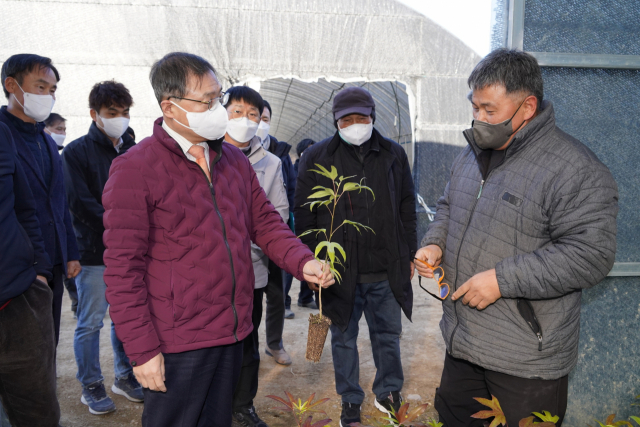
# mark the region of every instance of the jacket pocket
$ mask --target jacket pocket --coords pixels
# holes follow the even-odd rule
[[[541,326],[538,320],[533,307],[530,301],[523,299],[517,299],[517,308],[520,314],[536,336],[539,342],[538,351],[542,351],[542,342],[543,338]]]

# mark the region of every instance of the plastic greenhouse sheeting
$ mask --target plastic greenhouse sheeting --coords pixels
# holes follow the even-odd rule
[[[15,53],[32,52],[51,57],[62,75],[54,111],[68,118],[68,142],[86,133],[90,123],[87,98],[93,83],[113,78],[129,87],[135,101],[131,123],[139,139],[151,133],[152,121],[161,114],[148,80],[149,70],[154,61],[171,51],[187,51],[201,55],[212,62],[225,87],[235,84],[260,82],[261,90],[274,107],[274,136],[294,144],[306,136],[320,138],[332,124],[325,116],[315,128],[311,125],[326,111],[331,92],[346,82],[371,88],[379,105],[379,125],[387,136],[404,141],[408,154],[413,155],[413,141],[432,141],[454,145],[464,145],[460,131],[469,125],[471,116],[466,98],[466,78],[479,58],[470,48],[422,15],[393,0],[259,0],[241,2],[202,0],[57,0],[11,1],[1,0],[0,6],[4,12],[0,17],[0,62]],[[21,16],[26,18],[9,22],[9,16]]]

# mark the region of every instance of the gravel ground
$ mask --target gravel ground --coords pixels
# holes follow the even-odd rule
[[[339,426],[340,398],[335,392],[334,375],[329,336],[320,362],[316,364],[304,360],[309,315],[312,310],[294,306],[295,319],[285,321],[283,341],[294,363],[287,367],[277,365],[261,348],[260,385],[255,403],[258,413],[270,427],[290,427],[296,425],[290,414],[282,414],[272,409],[277,403],[265,397],[270,394],[284,396],[285,390],[304,400],[313,392],[319,398],[327,397],[331,399],[321,407],[333,421],[330,426]],[[439,383],[444,357],[445,349],[438,324],[442,312],[440,303],[422,291],[414,278],[414,302],[413,323],[403,316],[403,333],[400,341],[405,382],[402,392],[405,399],[412,405],[430,403],[429,409],[420,419],[425,420],[436,415],[432,407],[435,389]],[[60,341],[58,348],[58,395],[62,413],[61,426],[74,427],[140,426],[143,404],[133,403],[110,391],[113,380],[113,358],[109,335],[110,320],[107,315],[101,337],[101,363],[107,391],[116,404],[117,410],[113,413],[101,416],[90,415],[87,407],[80,402],[81,388],[75,376],[77,370],[73,350],[73,336],[76,324],[70,309],[70,301],[65,293]],[[375,397],[371,391],[375,370],[366,322],[363,315],[360,325],[359,341],[361,384],[366,393],[362,414],[381,415],[373,405]],[[261,345],[264,345],[264,321],[261,330]],[[294,281],[291,296],[299,286],[298,282]]]

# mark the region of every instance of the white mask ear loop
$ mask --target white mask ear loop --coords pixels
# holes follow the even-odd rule
[[[180,122],[175,118],[173,118],[173,120],[182,126],[188,129],[194,130],[190,127],[185,125]],[[188,111],[181,107],[177,104],[172,101],[170,101],[172,104],[179,108],[186,113],[190,113]]]
[[[14,98],[23,109],[24,111],[24,105],[21,103],[20,102],[15,95],[15,94],[12,93],[12,94],[14,97]],[[24,91],[21,87],[20,84],[17,83],[17,80],[16,83],[20,89],[23,93],[23,96],[25,92]]]

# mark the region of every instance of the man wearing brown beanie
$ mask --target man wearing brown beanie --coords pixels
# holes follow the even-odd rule
[[[383,412],[398,411],[401,404],[400,392],[403,385],[403,374],[400,355],[401,311],[410,319],[413,300],[411,282],[414,268],[412,260],[417,248],[414,186],[406,153],[399,144],[382,136],[373,126],[376,118],[374,100],[369,92],[359,87],[348,87],[335,96],[332,109],[337,130],[333,136],[308,148],[300,161],[295,198],[295,216],[296,230],[299,234],[309,229],[330,228],[331,216],[322,208],[311,211],[304,205],[316,186],[332,187],[330,180],[309,170],[317,164],[327,168],[336,167],[340,176],[351,177],[349,181],[360,182],[373,190],[375,197],[369,191],[353,192],[339,200],[333,224],[340,224],[345,220],[357,222],[372,228],[373,232],[344,227],[332,238],[346,250],[346,263],[337,267],[342,277],[341,284],[327,289],[322,292],[323,311],[331,320],[331,339],[337,391],[342,397],[341,427],[360,421],[360,407],[365,395],[359,384],[359,361],[357,345],[358,323],[364,312],[368,325],[377,372],[373,385],[376,407]],[[319,242],[315,232],[301,238],[314,251]]]

